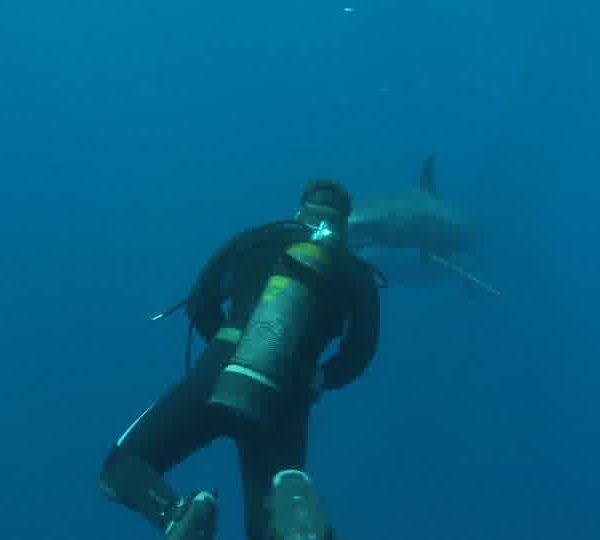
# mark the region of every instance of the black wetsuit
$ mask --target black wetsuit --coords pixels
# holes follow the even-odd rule
[[[350,383],[362,373],[375,354],[379,333],[379,292],[370,268],[346,252],[337,257],[337,272],[332,285],[321,291],[318,314],[314,317],[296,356],[306,368],[288,397],[285,418],[274,431],[265,432],[209,404],[208,399],[217,377],[235,349],[235,344],[217,337],[219,329],[225,327],[243,329],[251,314],[270,274],[287,247],[292,243],[306,239],[306,230],[298,227],[274,224],[245,232],[237,236],[216,254],[204,268],[193,289],[188,302],[188,316],[207,344],[193,369],[149,409],[126,431],[107,459],[102,474],[102,487],[112,498],[141,513],[157,527],[164,527],[160,511],[176,497],[161,479],[162,475],[193,453],[221,436],[233,437],[239,450],[244,490],[246,531],[251,540],[264,540],[266,520],[265,501],[273,476],[282,469],[304,469],[306,455],[308,415],[313,397],[310,385],[320,355],[332,339],[342,337],[336,353],[323,363],[324,389],[336,389]]]

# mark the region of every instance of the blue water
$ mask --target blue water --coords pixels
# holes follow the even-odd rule
[[[0,319],[2,462],[0,493],[2,536],[15,539],[152,538],[157,536],[139,517],[105,501],[97,492],[98,469],[109,447],[131,421],[183,373],[184,317],[153,324],[148,317],[183,296],[209,254],[239,228],[292,215],[304,180],[321,175],[342,179],[357,197],[410,187],[427,152],[438,151],[439,191],[476,219],[486,243],[471,266],[504,295],[470,302],[452,278],[426,288],[393,288],[384,292],[382,338],[378,357],[363,379],[343,391],[327,395],[314,411],[309,468],[344,539],[387,538],[414,540],[592,540],[600,538],[600,358],[598,342],[598,280],[600,93],[600,7],[593,0],[454,0],[399,1],[205,2],[19,0],[0,4]],[[220,539],[242,538],[241,497],[234,448],[223,440],[174,470],[170,478],[182,492],[197,487],[221,488]]]

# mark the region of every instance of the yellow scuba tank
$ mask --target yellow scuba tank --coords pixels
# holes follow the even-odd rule
[[[218,378],[210,400],[211,404],[224,407],[238,415],[270,426],[281,407],[281,396],[294,382],[300,369],[305,366],[298,365],[297,351],[299,342],[303,337],[307,324],[314,313],[318,291],[331,275],[333,264],[332,253],[326,244],[318,241],[321,237],[316,232],[310,241],[293,244],[287,249],[284,261],[269,278],[257,304],[242,334],[235,352]]]

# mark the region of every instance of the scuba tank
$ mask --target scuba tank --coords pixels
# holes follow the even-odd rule
[[[276,421],[276,413],[280,411],[283,394],[293,385],[303,368],[297,355],[298,345],[315,310],[319,292],[333,274],[333,254],[328,243],[333,233],[326,222],[321,222],[308,241],[297,242],[288,247],[282,260],[274,269],[240,338],[236,350],[219,376],[209,401],[213,405],[226,408],[238,416],[255,421],[267,428]]]
[[[329,243],[334,245],[340,241],[330,228],[327,222],[321,221],[318,227],[302,224],[297,221],[286,220],[284,221],[272,222],[249,230],[241,235],[241,246],[237,242],[236,249],[242,252],[246,252],[258,246],[254,240],[255,235],[265,230],[277,228],[287,230],[298,238],[298,242],[309,239],[323,243]],[[168,309],[153,315],[150,319],[154,321],[164,320],[183,308],[187,310],[189,319],[184,357],[186,375],[193,368],[192,355],[192,346],[195,314],[202,299],[199,295],[197,285],[189,295]],[[224,326],[217,331],[214,337],[237,345],[241,334],[240,330]],[[362,262],[370,267],[378,282],[378,287],[389,287],[387,278],[383,272],[366,261]],[[203,331],[196,327],[199,332]],[[312,238],[310,236],[312,229]]]

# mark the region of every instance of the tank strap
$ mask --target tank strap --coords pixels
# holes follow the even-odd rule
[[[238,344],[242,336],[242,332],[240,329],[232,327],[221,327],[218,331],[214,338],[234,344]]]
[[[261,384],[269,387],[277,391],[281,390],[278,386],[267,377],[254,370],[238,364],[229,364],[225,369],[226,372],[239,374],[257,381]]]

